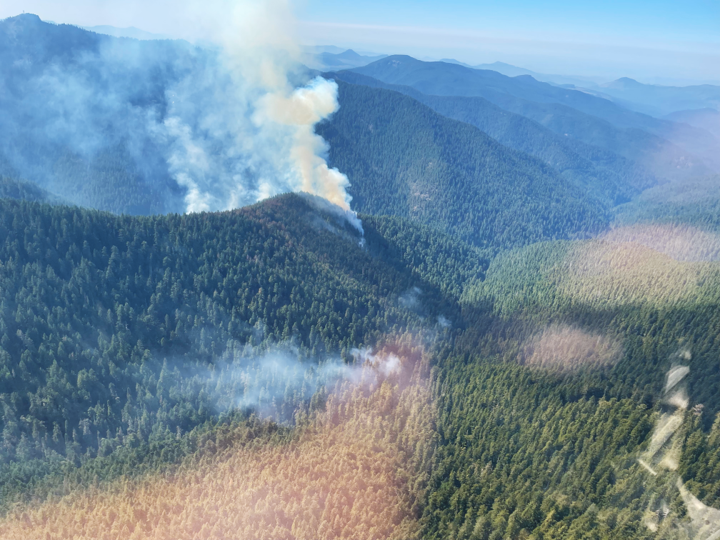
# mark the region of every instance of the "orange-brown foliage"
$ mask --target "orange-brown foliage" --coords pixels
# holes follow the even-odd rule
[[[601,240],[616,244],[634,244],[646,247],[668,256],[674,260],[687,262],[694,261],[720,261],[720,235],[688,225],[668,224],[636,224],[630,226],[618,227],[602,235]]]
[[[547,327],[528,340],[524,346],[522,352],[523,363],[528,366],[552,371],[565,372],[573,371],[582,368],[599,368],[615,364],[620,358],[622,354],[622,346],[620,342],[610,336],[586,331],[572,326],[555,324]]]
[[[186,461],[171,476],[156,475],[137,481],[123,481],[68,496],[62,500],[16,511],[0,523],[0,538],[7,540],[56,539],[158,539],[176,540],[189,539],[310,540],[343,538],[370,539],[408,539],[418,537],[417,504],[423,488],[434,440],[434,414],[428,381],[420,375],[419,363],[412,366],[405,362],[400,371],[379,382],[376,369],[366,368],[366,383],[345,383],[331,394],[325,410],[302,422],[288,443],[280,444],[247,436],[239,427],[236,442],[221,450],[207,451]]]
[[[717,289],[708,285],[717,283],[720,276],[720,265],[716,262],[694,262],[678,261],[667,255],[638,243],[628,242],[589,241],[578,246],[559,270],[559,290],[565,296],[581,302],[596,306],[644,305],[669,306],[702,302],[704,296],[710,295],[715,299]]]

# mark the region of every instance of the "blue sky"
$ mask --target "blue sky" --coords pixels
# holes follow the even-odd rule
[[[516,0],[494,1],[438,0],[270,0],[292,4],[298,39],[305,44],[334,45],[388,54],[405,53],[421,58],[452,58],[472,64],[502,61],[541,72],[614,78],[628,76],[647,82],[680,82],[720,81],[720,0],[612,0],[594,1],[548,0],[544,1]],[[0,18],[25,11],[36,13],[45,19],[87,26],[108,24],[121,27],[134,26],[151,32],[182,35],[192,30],[193,20],[179,20],[176,6],[181,3],[192,4],[195,9],[208,5],[227,6],[236,0],[3,0],[0,4]]]
[[[387,52],[399,52],[403,49],[417,56],[452,57],[470,63],[492,62],[498,60],[521,65],[537,71],[613,77],[627,75],[647,79],[665,78],[672,79],[720,80],[720,0],[610,0],[589,2],[580,0],[533,1],[529,0],[483,1],[452,0],[448,1],[307,0],[300,18],[305,24],[307,39],[364,48]]]
[[[536,31],[584,34],[588,33],[603,36],[622,36],[664,39],[719,41],[720,37],[720,3],[716,0],[609,0],[588,2],[580,0],[554,0],[550,1],[510,0],[492,2],[453,0],[440,2],[436,0],[397,1],[365,0],[361,1],[339,0],[307,0],[302,16],[311,21],[397,26],[434,26],[463,29],[497,29],[509,31]]]

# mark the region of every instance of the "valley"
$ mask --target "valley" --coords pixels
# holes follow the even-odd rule
[[[24,14],[0,20],[0,537],[11,539],[333,539],[524,540],[633,538],[712,540],[720,528],[720,336],[720,148],[711,112],[692,112],[696,103],[713,106],[714,88],[657,86],[625,82],[583,89],[456,63],[318,48],[307,66],[270,53],[208,46],[131,29],[144,40],[106,35]],[[260,83],[249,76],[259,63],[275,75]]]

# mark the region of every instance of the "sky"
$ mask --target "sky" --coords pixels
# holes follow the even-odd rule
[[[309,45],[333,45],[386,54],[408,54],[423,59],[453,58],[473,65],[501,61],[544,73],[590,76],[612,79],[627,75],[644,82],[671,83],[720,82],[720,0],[547,0],[543,1],[521,0],[488,1],[454,0],[351,0],[270,0],[276,3],[278,11],[290,10],[298,42]],[[151,32],[187,38],[197,34],[194,14],[212,3],[219,17],[232,0],[194,1],[138,0],[4,0],[0,4],[0,19],[24,12],[35,13],[46,20],[83,26],[108,25],[123,27],[133,26]],[[177,9],[183,3],[187,9]]]

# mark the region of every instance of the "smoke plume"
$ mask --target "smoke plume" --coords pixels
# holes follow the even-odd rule
[[[315,124],[326,120],[338,109],[337,84],[309,73],[293,34],[293,4],[284,0],[210,0],[202,4],[181,0],[167,16],[179,27],[193,27],[192,41],[140,41],[97,35],[71,26],[56,26],[29,15],[1,21],[0,35],[11,35],[14,48],[2,52],[0,86],[22,88],[22,92],[0,92],[0,165],[73,203],[113,211],[136,214],[230,210],[285,192],[305,192],[317,195],[339,206],[356,227],[359,220],[350,210],[349,178],[327,165],[328,144],[315,133]],[[157,0],[150,0],[148,10],[156,7]]]
[[[205,71],[207,89],[196,97],[211,106],[204,106],[195,114],[184,114],[180,107],[192,106],[194,89],[198,84],[193,73],[175,97],[180,103],[174,115],[164,121],[166,132],[174,142],[169,162],[175,178],[187,188],[186,207],[187,212],[228,209],[287,191],[302,191],[320,196],[349,212],[351,197],[346,190],[350,183],[344,174],[327,166],[328,144],[313,131],[316,124],[329,118],[339,108],[336,82],[317,77],[299,87],[295,82],[308,79],[302,64],[300,48],[293,39],[292,4],[282,0],[247,0],[232,4],[220,2],[215,9],[202,11],[204,32],[218,45],[216,69]],[[212,162],[219,159],[227,163],[219,177]],[[222,156],[213,156],[216,148],[222,148]]]
[[[400,369],[400,359],[393,353],[375,354],[371,348],[351,349],[353,361],[350,365],[338,357],[315,358],[305,356],[293,345],[284,343],[262,350],[247,345],[227,351],[227,362],[186,376],[188,380],[192,378],[203,387],[219,413],[236,409],[253,411],[262,418],[271,418],[280,423],[292,423],[296,409],[301,408],[320,392],[326,392],[339,384],[348,383],[358,387],[375,387],[387,378],[397,374]]]

